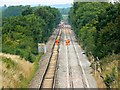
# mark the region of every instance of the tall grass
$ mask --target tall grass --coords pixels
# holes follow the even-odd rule
[[[20,87],[23,88],[28,88],[30,82],[34,76],[39,67],[39,63],[40,59],[43,54],[44,53],[39,53],[36,57],[36,59],[33,66],[34,66],[34,67],[29,77],[27,78],[29,79],[23,79],[21,82]]]
[[[8,54],[0,53],[0,59],[1,57],[0,61],[2,61],[2,73],[0,73],[0,78],[2,75],[3,81],[2,81],[4,88],[28,88],[28,86],[30,82],[34,76],[37,70],[38,70],[39,64],[40,59],[43,54],[44,53],[41,53],[37,55],[34,63],[30,63],[30,62],[22,58],[20,58],[20,56]]]

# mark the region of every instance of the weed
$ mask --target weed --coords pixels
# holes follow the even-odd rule
[[[8,69],[13,68],[15,69],[17,67],[17,63],[16,63],[9,58],[4,58],[2,57],[1,61],[2,59],[2,63],[3,61],[6,65],[7,70]]]

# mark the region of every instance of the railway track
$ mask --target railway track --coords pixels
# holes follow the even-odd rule
[[[52,88],[50,89],[54,88],[54,81],[56,69],[57,62],[58,54],[59,45],[58,45],[54,43],[54,44],[51,56],[46,70],[44,73],[44,75],[42,79],[42,82],[40,86],[40,89],[45,88]],[[56,40],[59,40],[60,42],[61,30],[60,28],[59,31],[59,32],[56,38]]]
[[[88,81],[87,80],[85,72],[80,61],[80,59],[77,51],[71,34],[71,29],[67,29],[67,33],[65,37],[65,39],[68,38],[66,39],[70,39],[71,43],[70,43],[72,47],[73,49],[74,47],[74,52],[76,56],[78,65],[79,66],[79,70],[81,71],[82,80],[84,89],[85,88],[90,88],[89,85]],[[75,84],[73,81],[73,76],[74,78],[73,73],[74,73],[71,68],[72,68],[70,65],[69,61],[70,55],[69,51],[70,49],[68,45],[67,47],[67,51],[68,63],[68,67],[69,71],[68,69],[69,73],[69,77],[68,75],[69,79],[69,81],[70,85],[69,83],[70,86],[68,87],[72,88],[76,88],[74,84]]]
[[[71,41],[73,42],[71,42],[73,47],[76,54],[77,60],[79,67],[80,68],[82,72],[82,78],[83,76],[82,80],[84,85],[84,88],[90,88],[88,81],[86,77],[85,71],[84,70],[80,61],[79,56],[74,43],[72,38],[70,34]]]
[[[74,74],[75,76],[74,72],[74,68],[71,66],[70,61],[70,50],[72,47],[73,51],[73,53],[76,55],[74,55],[77,61],[76,60],[77,64],[77,67],[79,70],[80,73],[81,71],[80,76],[82,77],[81,79],[83,87],[84,88],[90,88],[89,85],[88,81],[87,80],[85,72],[80,61],[80,59],[77,51],[75,45],[75,43],[72,37],[71,33],[71,29],[68,29],[67,27],[63,27],[65,28],[60,29],[58,34],[56,38],[56,39],[60,40],[60,38],[62,30],[64,31],[64,36],[65,40],[68,39],[70,39],[71,43],[69,44],[71,44],[71,48],[68,46],[66,46],[66,57],[67,65],[66,63],[67,69],[66,73],[67,71],[66,81],[67,79],[66,83],[67,82],[66,88],[76,88],[76,87],[78,88],[76,84],[80,84],[79,83],[75,83],[74,76],[75,78]],[[40,89],[45,88],[49,88],[53,89],[58,87],[54,86],[57,85],[54,83],[59,83],[55,80],[57,77],[56,78],[57,74],[57,67],[58,61],[57,63],[58,56],[59,50],[58,52],[59,46],[60,45],[57,45],[54,43],[53,49],[50,60],[49,61],[47,68],[42,79],[42,82],[40,86]],[[67,30],[67,34],[65,33]],[[64,44],[65,46],[65,41]]]

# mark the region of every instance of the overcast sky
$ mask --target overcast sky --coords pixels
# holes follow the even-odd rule
[[[37,5],[35,4],[39,5],[37,4],[45,5],[58,4],[70,4],[74,1],[72,0],[0,0],[0,6],[3,6],[4,4],[9,5]]]

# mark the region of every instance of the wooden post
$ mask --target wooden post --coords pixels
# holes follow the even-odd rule
[[[96,75],[96,61],[94,65],[95,71],[95,77]]]

